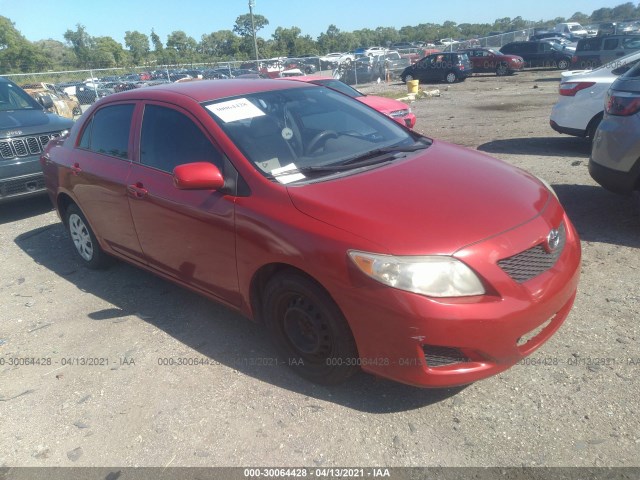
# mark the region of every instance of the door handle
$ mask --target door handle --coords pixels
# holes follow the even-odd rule
[[[134,198],[138,198],[139,199],[144,197],[148,194],[148,190],[144,188],[143,184],[141,182],[137,182],[136,184],[129,185],[127,186],[127,190]]]
[[[79,165],[79,163],[74,163],[73,166],[70,167],[70,169],[73,175],[79,175],[82,171],[82,170]]]

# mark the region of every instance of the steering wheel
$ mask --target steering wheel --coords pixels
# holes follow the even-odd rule
[[[330,138],[338,138],[338,134],[332,130],[324,130],[315,135],[309,143],[306,148],[306,154],[309,154],[316,150],[320,143],[329,139]]]

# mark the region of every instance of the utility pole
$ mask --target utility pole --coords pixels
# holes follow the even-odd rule
[[[252,32],[256,62],[256,68],[259,72],[259,60],[257,44],[253,13],[253,9],[255,6],[255,0],[249,0],[249,7],[251,22]]]

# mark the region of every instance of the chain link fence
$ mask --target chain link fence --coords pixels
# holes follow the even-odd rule
[[[383,57],[351,59],[347,62],[339,63],[324,57],[314,56],[294,58],[278,58],[254,60],[217,62],[184,65],[146,66],[131,68],[90,69],[3,75],[21,86],[33,91],[38,90],[45,91],[52,96],[52,100],[69,103],[77,101],[81,108],[70,105],[74,116],[101,97],[121,91],[169,82],[188,81],[196,79],[257,78],[270,78],[300,75],[318,74],[340,78],[348,83],[357,85],[377,81],[389,81],[399,76],[399,71],[389,67],[390,62],[386,51]],[[481,46],[499,48],[510,42],[526,40],[533,34],[533,29],[526,29],[504,34],[457,42],[448,45],[428,46],[418,49],[405,49],[397,51],[409,65],[432,51],[454,51],[464,48]]]

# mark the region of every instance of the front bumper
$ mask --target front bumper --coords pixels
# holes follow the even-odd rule
[[[455,255],[476,271],[486,284],[487,295],[453,299],[435,299],[386,287],[368,279],[360,285],[336,295],[336,299],[350,324],[358,347],[360,364],[363,370],[379,376],[421,387],[444,387],[468,384],[508,369],[547,341],[565,320],[575,299],[580,268],[580,243],[574,228],[555,199],[553,207],[547,206],[547,214],[495,237],[460,250]],[[553,266],[530,280],[518,284],[497,265],[497,261],[542,244],[550,230],[564,224],[567,237],[562,252]]]
[[[3,160],[0,164],[0,203],[7,201],[45,193],[44,177],[40,165],[38,156],[23,157],[18,160]]]

